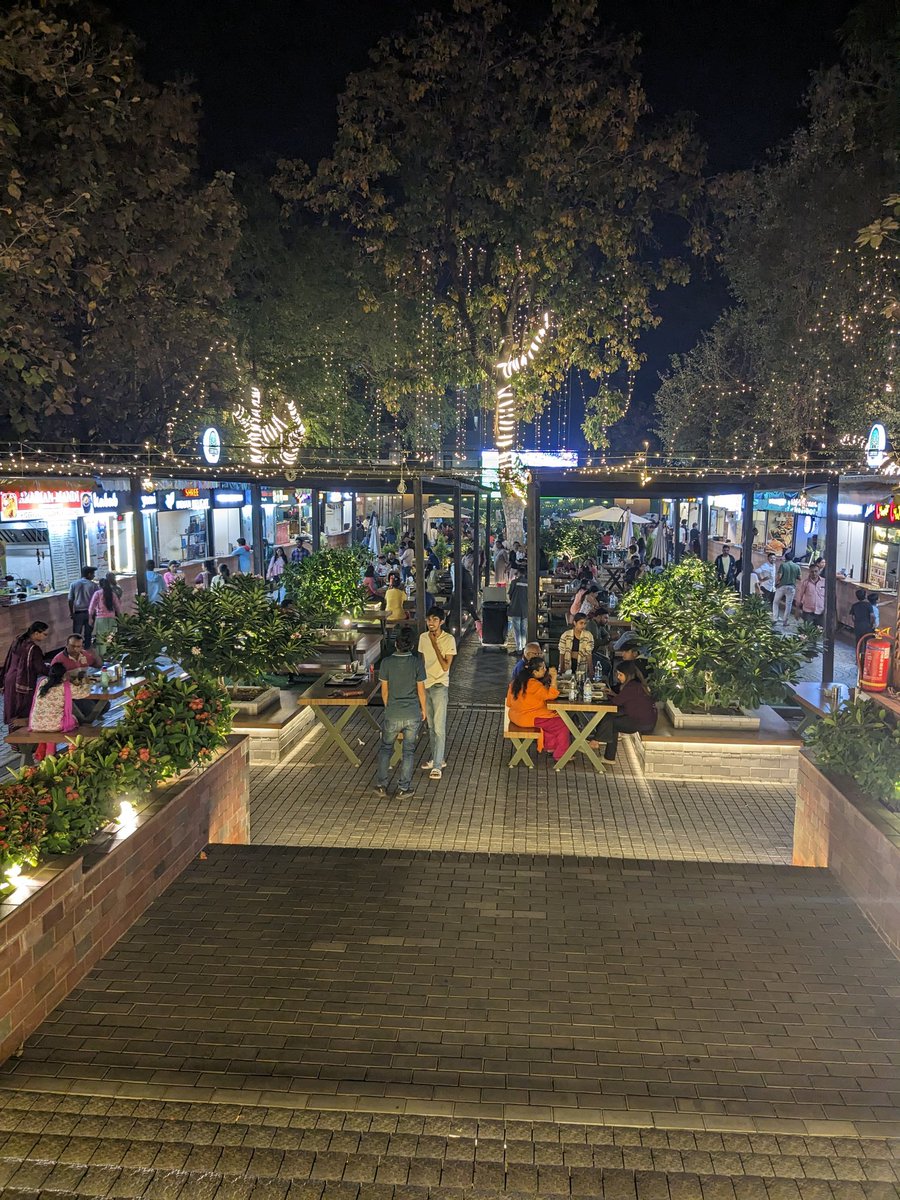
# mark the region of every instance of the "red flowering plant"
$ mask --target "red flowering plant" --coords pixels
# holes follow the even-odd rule
[[[231,726],[231,710],[216,682],[209,679],[171,679],[157,672],[138,688],[127,705],[124,718],[95,740],[75,743],[68,753],[57,755],[17,772],[12,782],[0,788],[0,894],[10,886],[4,873],[13,865],[35,864],[41,855],[70,852],[84,843],[115,815],[116,804],[123,796],[147,793],[157,784],[211,758],[225,740]]]

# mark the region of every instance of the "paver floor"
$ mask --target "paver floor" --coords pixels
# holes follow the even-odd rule
[[[333,747],[326,747],[326,761],[315,761],[324,739],[316,732],[285,765],[252,769],[251,837],[256,844],[363,847],[453,851],[567,854],[631,858],[790,863],[794,796],[791,788],[735,780],[732,784],[679,783],[643,780],[629,747],[623,743],[617,764],[602,775],[576,761],[557,774],[550,759],[541,755],[534,770],[508,767],[510,744],[502,739],[502,710],[452,707],[449,716],[448,768],[439,782],[432,782],[417,766],[429,756],[426,736],[419,738],[414,796],[378,798],[373,789],[378,737],[364,718],[354,718],[349,728],[363,763],[357,770],[336,760]]]
[[[192,1088],[209,1098],[327,1097],[337,1105],[375,1098],[416,1113],[443,1102],[453,1114],[527,1119],[642,1120],[744,1118],[788,1122],[782,1132],[883,1131],[900,1117],[900,968],[826,871],[736,864],[623,862],[609,859],[222,846],[187,871],[28,1041],[23,1056],[4,1067],[4,1083],[72,1085],[168,1099]]]
[[[404,799],[376,797],[373,788],[379,735],[364,717],[354,716],[347,729],[363,765],[352,769],[315,729],[285,765],[253,768],[251,784],[251,837],[258,844],[507,853],[533,853],[730,862],[790,863],[793,820],[794,790],[737,778],[731,783],[645,781],[626,738],[621,741],[618,763],[600,775],[580,756],[557,774],[549,757],[539,755],[534,769],[508,767],[512,747],[502,739],[503,701],[513,660],[504,654],[482,652],[471,637],[464,644],[453,671],[448,727],[448,767],[441,781],[432,783],[418,767],[430,756],[425,731],[419,738],[414,796]]]

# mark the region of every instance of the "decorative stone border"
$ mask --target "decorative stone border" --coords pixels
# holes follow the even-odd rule
[[[18,890],[0,906],[0,1062],[5,1061],[26,1039],[208,843],[249,843],[249,803],[248,738],[233,736],[208,767],[194,769],[172,783],[157,790],[137,816],[134,827],[113,836],[103,832],[76,853],[51,859],[29,874]]]
[[[800,764],[795,812],[793,863],[797,866],[829,868],[896,956],[900,957],[900,815],[865,797],[852,780],[828,775],[818,767],[807,752],[800,754]]]
[[[652,736],[628,735],[645,777],[654,779],[715,781],[794,785],[797,781],[800,744],[748,744],[737,741],[728,742],[721,739],[706,741],[696,740],[696,732],[693,740],[679,741],[676,736],[662,740],[653,740]]]
[[[761,725],[759,714],[747,709],[742,709],[739,713],[692,713],[683,711],[669,699],[665,704],[666,711],[675,729],[688,729],[695,732],[701,732],[706,729],[724,732],[737,731],[758,731]]]

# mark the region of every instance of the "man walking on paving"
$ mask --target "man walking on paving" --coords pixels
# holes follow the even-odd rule
[[[773,608],[774,625],[781,624],[782,628],[786,628],[793,604],[795,595],[796,585],[801,573],[800,567],[793,560],[792,555],[788,551],[778,569],[776,580],[776,587]],[[783,607],[783,615],[779,616]]]
[[[432,607],[426,615],[426,632],[420,635],[418,649],[423,658],[426,672],[425,686],[427,718],[432,758],[421,767],[429,771],[431,780],[440,780],[445,762],[447,712],[449,691],[449,675],[452,658],[457,654],[456,640],[442,628],[444,615],[440,608]]]
[[[403,797],[412,793],[415,748],[420,722],[426,720],[425,667],[421,657],[412,653],[415,637],[413,628],[405,624],[398,629],[394,653],[382,661],[379,673],[382,701],[385,707],[378,761],[376,792],[379,796],[386,796],[392,749],[398,734],[403,737],[401,771],[397,797]]]

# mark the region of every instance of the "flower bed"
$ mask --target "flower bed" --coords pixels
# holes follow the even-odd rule
[[[158,784],[199,763],[207,762],[224,743],[231,724],[231,710],[217,685],[209,679],[172,679],[158,673],[151,675],[127,705],[122,721],[91,742],[76,742],[70,751],[18,771],[11,782],[0,789],[0,894],[11,886],[7,876],[11,868],[33,865],[43,856],[69,853],[85,843],[116,815],[119,802],[144,795]]]

